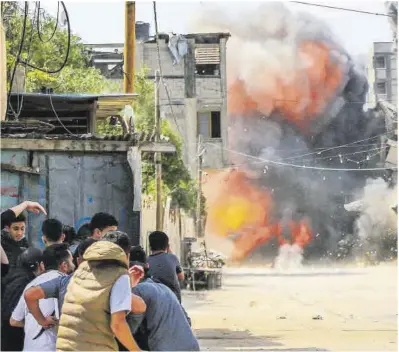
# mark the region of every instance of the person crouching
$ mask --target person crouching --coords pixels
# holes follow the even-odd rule
[[[123,250],[120,245],[107,241],[98,241],[90,246],[84,254],[83,261],[75,272],[69,283],[67,292],[65,296],[59,327],[56,347],[58,351],[117,351],[118,347],[114,335],[131,351],[135,351],[139,349],[133,338],[126,320],[126,314],[130,311],[131,303],[131,290],[128,270],[129,256],[128,252]],[[116,297],[127,297],[126,306],[121,307]],[[110,231],[117,237],[127,237],[127,235],[118,231]],[[123,285],[121,279],[127,274],[127,284]]]

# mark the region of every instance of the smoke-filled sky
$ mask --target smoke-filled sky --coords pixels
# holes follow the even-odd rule
[[[351,55],[367,54],[375,41],[390,41],[392,37],[387,17],[381,16],[369,15],[291,3],[285,1],[288,8],[294,11],[303,11],[311,13],[327,23]],[[124,34],[124,2],[119,1],[97,2],[87,2],[83,1],[75,2],[68,1],[67,5],[70,15],[73,30],[82,37],[86,43],[112,43],[123,42]],[[193,16],[205,6],[221,6],[227,13],[234,15],[244,10],[256,9],[260,2],[243,2],[200,1],[181,2],[157,1],[159,27],[161,31],[169,32],[186,33],[190,31],[190,23]],[[384,1],[312,1],[315,3],[373,12],[385,13]],[[152,1],[136,1],[136,20],[149,22],[153,32],[153,16]],[[49,10],[55,11],[56,3],[47,5]]]

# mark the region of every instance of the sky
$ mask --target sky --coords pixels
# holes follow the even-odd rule
[[[338,38],[339,42],[344,46],[351,55],[355,56],[368,54],[374,41],[392,41],[392,35],[388,17],[351,12],[318,7],[285,1],[287,7],[293,11],[301,11],[310,13],[326,22]],[[124,1],[113,1],[104,2],[66,1],[73,32],[79,35],[85,43],[121,43],[124,39]],[[190,22],[198,11],[205,6],[209,6],[209,1],[187,1],[183,2],[157,1],[158,23],[160,32],[188,33],[190,29]],[[314,3],[378,13],[386,13],[384,1],[311,1]],[[239,17],[242,10],[255,9],[261,4],[259,2],[229,1],[224,2],[214,1],[215,5],[220,6],[230,15]],[[152,34],[154,29],[152,1],[136,1],[136,21],[150,22]],[[56,10],[56,3],[48,5],[48,11]]]

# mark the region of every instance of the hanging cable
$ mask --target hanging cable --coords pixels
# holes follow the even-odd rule
[[[29,3],[25,1],[23,25],[21,37],[17,55],[15,61],[10,81],[10,85],[7,98],[7,106],[10,106],[11,102],[11,94],[15,77],[16,72],[18,65],[21,61],[21,56],[25,39],[26,31],[26,26],[28,17],[29,7]],[[6,115],[6,120],[7,118],[7,113]]]
[[[394,17],[394,16],[382,13],[377,13],[360,10],[345,8],[331,6],[319,4],[310,3],[298,1],[290,1],[291,3],[295,3],[305,5],[319,7],[332,9],[337,10],[347,11],[352,12],[364,14],[381,16],[390,17]]]
[[[38,1],[37,4],[38,8],[37,15],[37,24],[36,22],[37,27],[37,31],[39,39],[42,43],[46,43],[50,42],[53,38],[58,28],[59,18],[60,8],[60,4],[58,1],[57,10],[56,24],[52,33],[49,39],[48,40],[44,40],[41,33],[40,28],[40,9],[41,11],[40,5],[40,1]]]
[[[71,44],[71,30],[69,16],[65,5],[63,1],[61,1],[61,4],[65,13],[67,24],[68,37],[67,48],[66,54],[63,62],[59,68],[55,70],[49,70],[41,68],[38,67],[27,62],[21,60],[20,62],[33,69],[49,74],[54,74],[60,72],[66,65],[69,57]]]
[[[239,152],[234,150],[228,149],[216,144],[208,142],[204,142],[207,144],[236,154],[257,160],[274,165],[285,167],[290,167],[302,169],[309,169],[327,171],[374,171],[393,170],[397,170],[397,167],[383,168],[364,168],[360,169],[340,168],[328,168],[324,167],[308,166],[295,164],[285,163],[281,162],[262,158]]]
[[[155,30],[155,36],[157,48],[158,64],[161,81],[165,89],[169,104],[175,124],[180,136],[183,136],[180,130],[175,113],[174,112],[173,105],[171,101],[171,99],[168,88],[164,80],[163,75],[161,59],[159,43],[159,36],[158,27],[157,14],[156,3],[157,2],[153,1],[154,24]]]

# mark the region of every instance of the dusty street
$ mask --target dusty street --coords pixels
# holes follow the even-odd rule
[[[208,292],[204,291],[194,292],[185,291],[184,303],[193,321],[193,326],[203,350],[264,350],[287,351],[301,350],[338,351],[378,351],[397,350],[397,269],[395,264],[385,264],[375,267],[357,268],[306,269],[289,273],[279,273],[270,269],[225,269],[223,286],[221,290]]]

